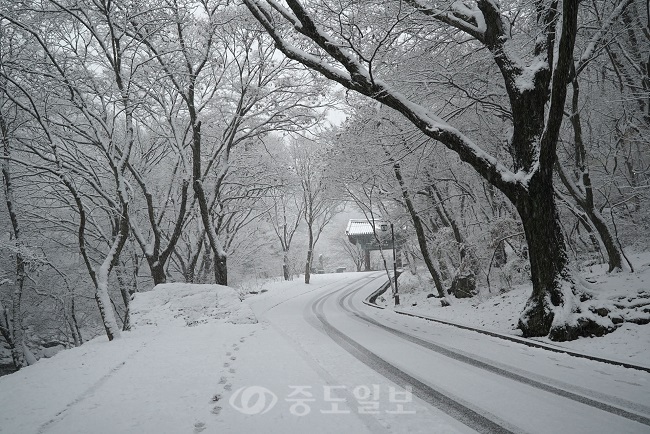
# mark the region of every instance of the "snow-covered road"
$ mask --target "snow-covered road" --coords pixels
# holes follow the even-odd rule
[[[249,404],[259,398],[263,387],[279,400],[267,413],[224,417],[232,423],[231,428],[240,432],[264,428],[265,432],[286,432],[287,422],[298,431],[339,432],[350,429],[360,432],[394,431],[405,432],[449,432],[475,430],[481,432],[540,432],[629,433],[650,432],[650,374],[537,349],[455,328],[397,315],[391,311],[374,309],[362,301],[383,282],[385,274],[343,275],[306,293],[271,294],[250,301],[264,328],[248,348],[259,353],[261,372],[247,372],[239,376],[231,402],[224,414],[246,410],[246,402],[239,399],[248,392]],[[308,399],[301,408],[295,407],[297,398]],[[412,398],[404,393],[405,386],[412,389]]]
[[[247,306],[214,309],[209,306],[212,292],[200,288],[169,291],[159,289],[139,300],[140,312],[134,330],[109,343],[104,336],[0,379],[0,434],[139,433],[312,433],[461,433],[472,432],[593,433],[650,433],[650,373],[555,353],[367,306],[363,300],[386,281],[384,273],[344,273],[314,276],[309,287],[298,281],[265,284],[266,292],[247,299],[260,322],[256,324],[225,323]]]

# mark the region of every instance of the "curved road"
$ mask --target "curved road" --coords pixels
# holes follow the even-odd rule
[[[369,431],[387,430],[428,432],[447,431],[561,433],[650,433],[650,374],[644,372],[554,353],[424,320],[402,316],[388,310],[372,309],[362,301],[385,281],[384,273],[355,274],[350,272],[331,282],[281,300],[269,298],[252,304],[261,320],[285,337],[305,361],[318,371],[326,384],[352,384],[348,387],[339,386],[349,407],[359,402],[358,395],[350,393],[354,384],[376,384],[377,389],[410,387],[414,396],[412,414],[390,415],[386,412],[356,415]],[[383,396],[381,406],[396,405],[392,397]]]

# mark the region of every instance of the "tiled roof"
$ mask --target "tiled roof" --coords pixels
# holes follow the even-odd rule
[[[346,235],[350,236],[361,235],[369,235],[373,234],[373,229],[372,225],[368,220],[362,219],[350,219],[347,226],[346,231]],[[380,226],[384,222],[378,221],[374,223],[380,228]]]

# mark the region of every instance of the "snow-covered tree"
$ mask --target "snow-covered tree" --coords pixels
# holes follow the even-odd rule
[[[478,174],[501,191],[515,206],[522,221],[528,245],[533,291],[519,321],[519,327],[526,336],[550,336],[554,339],[572,339],[582,334],[601,334],[614,329],[613,324],[607,324],[580,309],[581,298],[591,298],[569,266],[566,244],[554,195],[553,176],[568,86],[573,69],[579,69],[591,57],[588,52],[574,57],[580,7],[578,1],[542,2],[525,5],[498,4],[490,1],[436,3],[418,0],[379,2],[316,3],[287,0],[286,7],[274,1],[244,0],[250,11],[264,26],[284,54],[349,89],[356,91],[400,112],[429,137],[443,144],[476,170]],[[499,86],[507,104],[505,111],[511,131],[505,147],[510,161],[499,159],[484,145],[471,138],[471,132],[462,132],[462,124],[445,120],[436,113],[437,109],[414,95],[402,93],[395,72],[402,53],[431,39],[431,35],[457,45],[467,53],[466,61],[472,62],[482,50],[489,52],[501,78]],[[608,17],[591,36],[591,49],[602,42],[602,34],[631,2],[624,0],[608,11]],[[423,64],[431,67],[439,61],[432,50]],[[436,77],[434,69],[430,73],[433,87]]]

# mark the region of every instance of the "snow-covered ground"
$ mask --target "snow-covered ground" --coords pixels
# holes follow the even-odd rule
[[[407,271],[399,279],[400,305],[398,310],[420,314],[438,319],[506,334],[521,335],[516,327],[518,319],[531,292],[531,285],[518,285],[511,290],[502,294],[496,292],[491,294],[484,289],[478,297],[463,299],[451,299],[453,305],[442,308],[439,299],[434,297],[427,298],[427,295],[437,293],[432,285],[417,279]],[[616,331],[602,337],[582,338],[568,342],[552,342],[546,338],[539,338],[540,341],[590,355],[650,367],[650,324],[641,325],[625,322]],[[592,266],[583,275],[598,294],[599,299],[610,299],[628,295],[632,297],[643,291],[650,294],[650,253],[628,255],[635,268],[635,273],[608,273],[605,265]],[[383,297],[378,300],[379,304],[394,309],[392,298]]]
[[[0,433],[181,433],[199,429],[214,418],[215,403],[210,402],[220,384],[233,376],[234,370],[227,366],[234,365],[240,345],[259,328],[249,306],[240,302],[235,290],[217,285],[193,285],[170,284],[157,287],[155,291],[138,294],[132,305],[134,330],[109,343],[104,335],[79,347],[61,352],[49,359],[44,359],[13,374],[0,378]]]
[[[499,419],[511,413],[501,400],[536,399],[534,406],[522,401],[512,428],[525,427],[528,432],[550,432],[573,421],[575,414],[582,412],[582,432],[586,419],[603,426],[618,426],[618,416],[603,414],[576,401],[567,401],[565,414],[557,414],[558,397],[548,401],[545,392],[532,399],[532,388],[509,378],[486,379],[490,376],[474,366],[456,361],[447,365],[447,357],[371,327],[354,315],[366,293],[379,286],[385,277],[382,272],[314,275],[309,286],[300,281],[266,283],[241,303],[235,290],[215,285],[169,284],[137,295],[132,305],[134,329],[112,343],[101,337],[0,379],[0,433],[250,433],[254,432],[287,433],[471,432],[469,419],[461,423],[438,406],[410,396],[383,365],[409,373],[425,372],[429,382],[466,408],[474,397]],[[375,320],[424,339],[435,337],[461,359],[471,356],[467,348],[481,348],[478,363],[494,364],[496,370],[511,370],[539,382],[551,377],[556,387],[563,388],[575,381],[574,389],[598,399],[613,399],[612,403],[627,403],[643,414],[650,414],[647,386],[650,379],[645,373],[604,365],[592,372],[595,362],[571,360],[571,356],[546,356],[545,351],[506,343],[495,343],[467,331],[455,338],[448,327],[369,308],[365,315],[376,313]],[[449,319],[512,333],[512,321],[526,297],[524,289],[484,300],[475,307],[476,300],[457,302],[453,308],[439,309],[417,302],[431,316],[450,315]],[[610,335],[619,337],[578,340],[593,354],[602,346],[606,354],[622,355],[616,347],[642,346],[630,359],[648,364],[647,326],[639,326],[636,335],[622,329]],[[345,339],[357,339],[386,361],[372,368],[373,363],[345,349]],[[595,279],[606,279],[606,286],[613,288],[621,278],[633,286],[648,276],[649,260],[637,274],[614,276],[593,275]],[[337,341],[319,317],[322,313],[351,337]],[[615,399],[587,390],[595,380],[599,385],[616,385]],[[532,421],[526,414],[533,406],[536,415],[554,411],[554,425],[542,416]],[[425,294],[414,291],[402,301],[413,300]],[[526,371],[526,363],[539,363]]]

